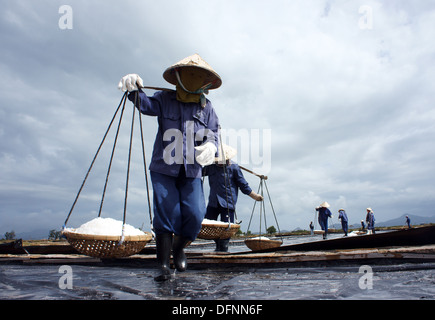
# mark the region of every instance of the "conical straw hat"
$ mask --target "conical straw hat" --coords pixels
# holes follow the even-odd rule
[[[327,203],[326,201],[324,202],[320,205],[320,207],[329,208],[330,207],[329,203]]]
[[[220,77],[206,61],[201,58],[197,53],[193,55],[185,58],[166,69],[163,74],[163,78],[170,83],[177,86],[177,80],[175,72],[175,69],[180,68],[193,67],[200,68],[207,71],[208,75],[207,80],[206,78],[205,83],[213,83],[208,89],[215,89],[221,86],[222,82]]]
[[[223,148],[225,159],[225,161],[230,159],[234,157],[237,153],[237,150],[232,147],[225,144],[222,144],[219,148],[218,152],[219,156],[215,158],[215,161],[220,163],[224,162],[222,154],[222,148]]]

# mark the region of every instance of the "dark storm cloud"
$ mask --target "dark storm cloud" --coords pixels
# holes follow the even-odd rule
[[[120,77],[127,73],[139,73],[147,85],[170,87],[161,76],[165,68],[184,57],[197,52],[223,77],[223,86],[209,95],[220,118],[223,129],[262,134],[267,130],[271,130],[271,140],[260,147],[270,149],[270,163],[264,166],[251,156],[244,165],[258,170],[267,169],[268,184],[282,229],[307,226],[313,215],[313,207],[327,200],[335,210],[345,206],[357,222],[367,206],[372,206],[380,222],[407,212],[432,216],[434,168],[432,142],[435,137],[432,84],[435,77],[433,55],[434,5],[428,1],[385,3],[381,1],[272,1],[250,1],[249,5],[240,1],[163,1],[159,2],[115,1],[69,1],[73,12],[73,29],[63,31],[58,25],[61,1],[16,1],[4,3],[0,17],[0,72],[0,201],[1,233],[12,230],[19,232],[39,228],[60,228],[122,94],[116,88]],[[74,216],[74,225],[89,220],[97,210],[112,140],[110,136]],[[107,214],[121,218],[128,136],[126,123],[121,139],[109,197],[114,202],[107,207]],[[129,217],[136,226],[147,223],[144,184],[140,156],[136,156]],[[151,154],[156,128],[155,118],[144,118],[147,155]],[[253,204],[245,197],[240,197],[238,208],[239,219],[248,220]],[[373,13],[373,25],[368,29],[361,29],[361,6],[369,6]],[[254,190],[259,182],[255,176],[244,174]],[[89,202],[96,198],[97,207]]]

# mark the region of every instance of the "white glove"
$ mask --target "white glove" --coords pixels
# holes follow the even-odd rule
[[[217,151],[217,150],[216,146],[212,143],[211,142],[207,142],[199,146],[195,147],[196,153],[196,157],[195,155],[196,160],[200,165],[205,166],[213,164],[215,160],[215,155]]]
[[[143,81],[138,74],[128,74],[121,78],[121,79],[118,85],[118,89],[122,90],[123,92],[127,91],[131,92],[132,91],[138,90],[138,86],[143,88]]]

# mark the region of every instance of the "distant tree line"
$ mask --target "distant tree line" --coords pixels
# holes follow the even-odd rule
[[[269,235],[272,235],[276,233],[277,231],[275,227],[273,226],[271,226],[266,229],[266,233]],[[252,233],[249,229],[245,234],[248,236],[252,235]],[[240,236],[241,235],[244,233],[239,229],[237,233],[236,234]]]
[[[6,232],[4,235],[4,239],[7,240],[14,240],[16,235],[15,236],[15,232],[13,230],[10,232]]]
[[[48,240],[60,240],[62,235],[61,232],[53,229],[49,231]],[[4,239],[7,240],[14,240],[16,236],[15,232],[13,230],[9,232],[6,232],[4,235]]]

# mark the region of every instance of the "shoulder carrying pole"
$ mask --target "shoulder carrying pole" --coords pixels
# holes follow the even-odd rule
[[[239,164],[240,169],[241,169],[254,175],[260,178],[260,179],[267,180],[268,178],[267,176],[261,175],[254,172],[240,165]]]

